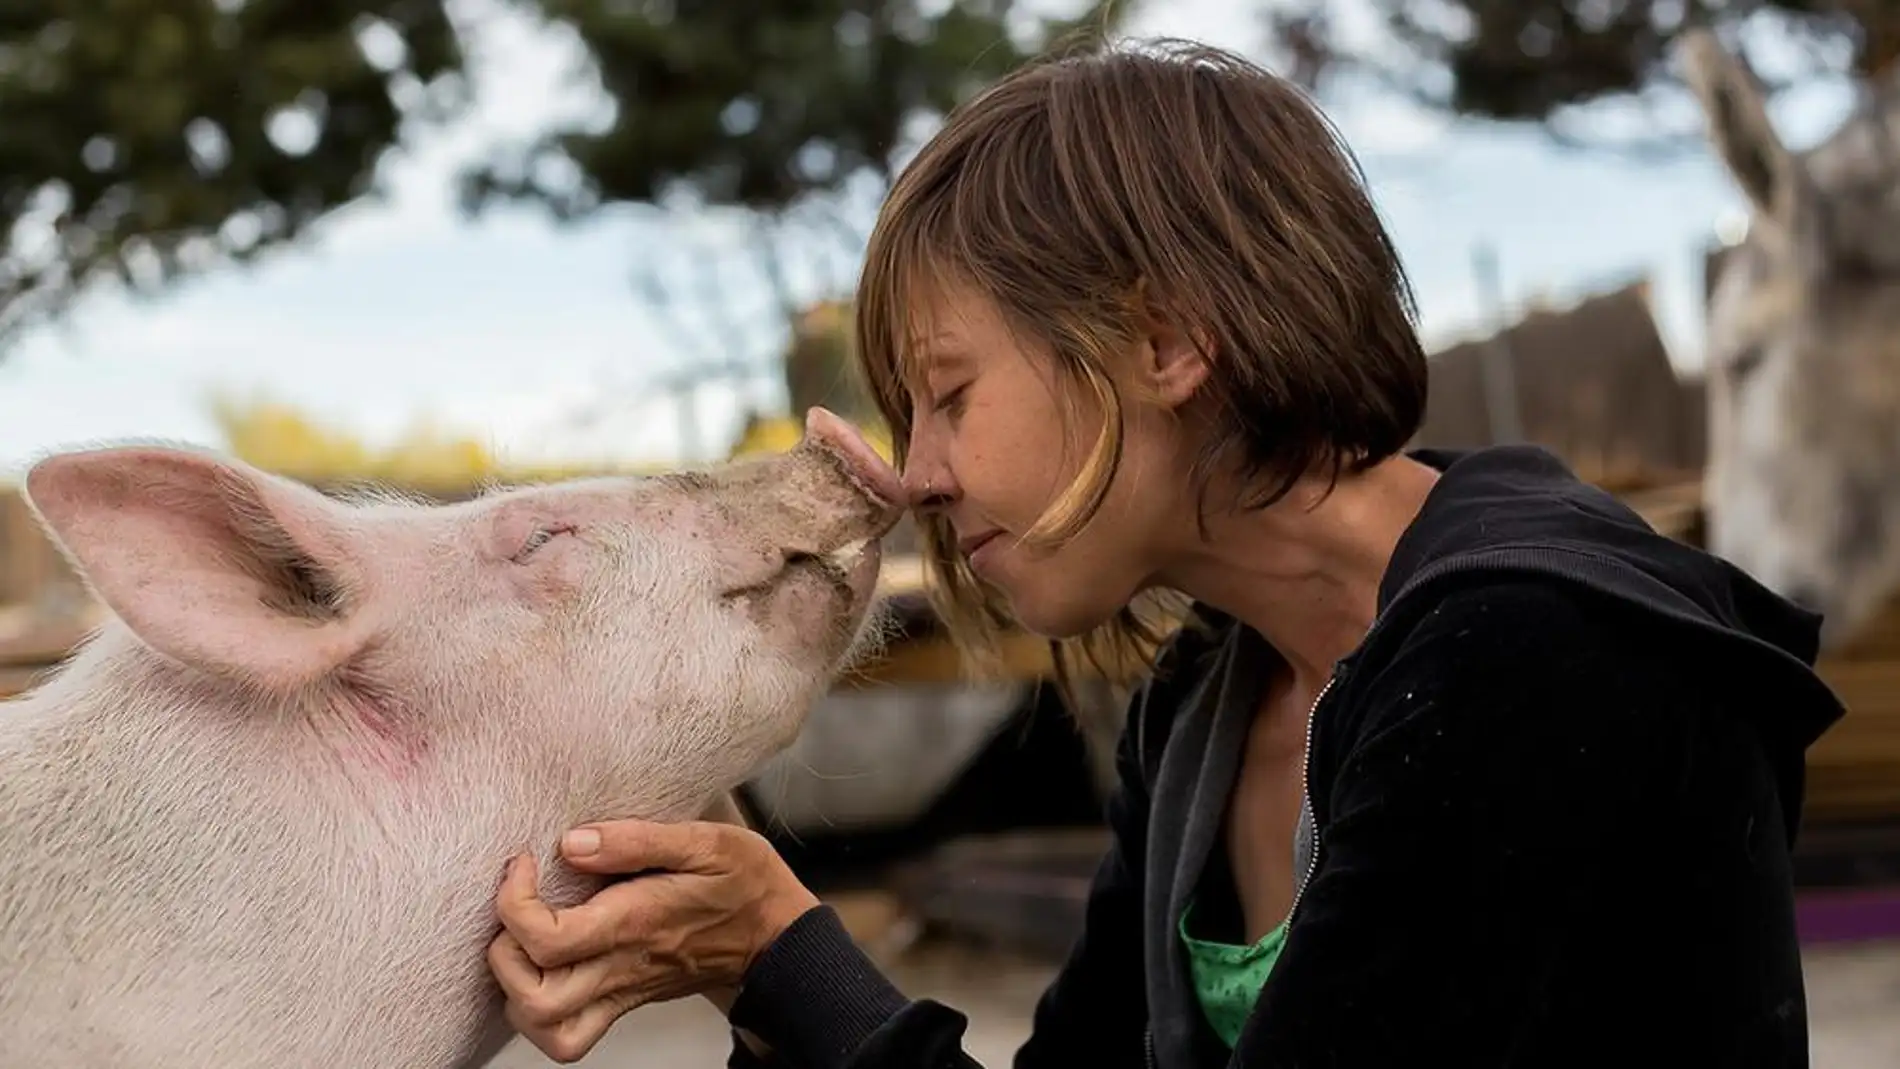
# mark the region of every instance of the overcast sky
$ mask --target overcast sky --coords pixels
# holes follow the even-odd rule
[[[423,419],[484,436],[499,449],[520,455],[665,458],[680,447],[675,403],[639,386],[643,378],[689,359],[647,315],[630,284],[632,266],[654,240],[625,219],[562,230],[525,211],[463,224],[449,204],[447,174],[495,132],[527,134],[548,116],[587,103],[561,86],[564,43],[504,24],[479,59],[480,109],[471,127],[389,161],[393,198],[340,213],[314,239],[249,271],[208,275],[156,303],[139,307],[111,297],[89,301],[70,329],[37,335],[0,367],[0,469],[14,470],[44,451],[106,439],[154,437],[218,444],[205,404],[211,391],[260,392],[381,440]],[[1653,274],[1669,340],[1683,365],[1698,361],[1696,249],[1722,225],[1734,225],[1741,200],[1705,153],[1662,168],[1556,150],[1536,133],[1448,123],[1388,99],[1361,94],[1328,103],[1332,114],[1368,167],[1380,208],[1396,236],[1420,297],[1425,330],[1434,343],[1482,329],[1486,308],[1473,281],[1472,249],[1488,241],[1498,250],[1506,298],[1515,303],[1541,293],[1561,297]],[[1260,39],[1250,0],[1154,1],[1133,28],[1248,49]],[[1776,103],[1785,137],[1803,146],[1829,130],[1848,106],[1844,92],[1824,86]],[[560,433],[567,413],[609,395],[630,399],[596,434]],[[715,434],[730,426],[741,400],[715,387],[700,399],[701,423]]]

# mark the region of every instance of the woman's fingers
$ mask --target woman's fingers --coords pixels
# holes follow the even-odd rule
[[[524,854],[509,865],[497,897],[497,913],[506,931],[514,936],[535,964],[544,969],[558,968],[614,951],[621,934],[631,929],[634,912],[650,889],[639,879],[609,886],[587,900],[568,909],[556,910],[539,898],[535,863]]]
[[[590,1004],[622,990],[644,991],[649,957],[643,949],[627,948],[571,965],[545,969],[537,965],[514,936],[504,932],[490,946],[489,964],[511,1005],[524,1019],[543,1027],[577,1016]]]
[[[521,993],[539,981],[542,971],[527,955],[517,939],[505,930],[489,943],[486,954],[487,963],[506,997],[512,1002]]]
[[[581,1059],[596,1045],[618,1018],[648,1001],[654,979],[649,957],[644,950],[629,948],[571,966],[543,970],[512,935],[504,931],[490,946],[487,960],[506,997],[506,1017],[512,1026],[551,1059],[562,1063]]]
[[[536,863],[526,855],[511,862],[496,897],[502,930],[488,950],[488,964],[507,998],[507,1013],[513,1026],[552,1059],[569,1062],[583,1057],[620,1016],[641,1005],[736,985],[750,959],[791,920],[817,903],[761,837],[740,827],[706,822],[673,825],[628,821],[584,826],[578,831],[598,833],[591,852],[563,847],[573,868],[608,873],[652,873],[611,884],[572,908],[556,909],[540,897]]]
[[[573,1016],[548,1023],[541,1023],[528,1016],[520,1005],[512,1001],[508,1004],[506,1015],[511,1025],[551,1060],[561,1063],[575,1062],[586,1056],[619,1018],[639,1006],[642,1000],[633,991],[612,992],[584,1006]]]
[[[629,819],[586,825],[570,830],[561,842],[562,858],[577,869],[594,873],[627,874],[657,869],[685,873],[704,872],[719,853],[722,833],[733,830],[732,826],[709,822],[664,823]]]

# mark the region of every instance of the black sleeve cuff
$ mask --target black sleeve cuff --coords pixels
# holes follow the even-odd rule
[[[737,1029],[729,1029],[732,1046],[725,1069],[780,1069],[783,1065],[781,1060],[774,1058],[768,1059],[754,1053],[741,1037]]]
[[[753,963],[730,1010],[729,1023],[754,1034],[787,1062],[805,1069],[840,1069],[868,1036],[909,1003],[854,942],[831,906],[819,905],[799,917]]]

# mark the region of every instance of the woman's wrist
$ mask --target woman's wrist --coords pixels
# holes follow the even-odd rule
[[[701,996],[714,1006],[722,1016],[730,1016],[732,1006],[738,995],[739,989],[737,985],[720,985],[701,992]]]
[[[819,902],[793,919],[757,956],[749,967],[728,1015],[731,1026],[757,1036],[791,1063],[822,1069],[836,1065],[874,1030],[909,1003],[854,942],[835,911]]]
[[[749,973],[761,955],[771,948],[800,918],[822,904],[818,898],[800,883],[794,881],[764,898],[759,905],[757,930],[751,951],[747,956],[742,976]]]

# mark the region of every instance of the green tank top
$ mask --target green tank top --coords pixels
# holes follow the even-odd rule
[[[1196,994],[1204,1015],[1215,1032],[1230,1049],[1235,1048],[1240,1033],[1278,957],[1286,935],[1286,924],[1282,924],[1251,945],[1236,945],[1198,939],[1188,934],[1188,916],[1192,911],[1192,904],[1183,911],[1179,929],[1187,954]]]

